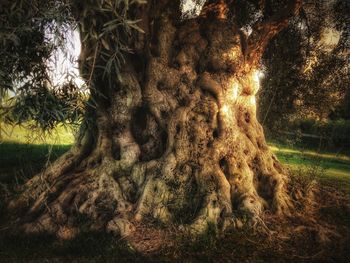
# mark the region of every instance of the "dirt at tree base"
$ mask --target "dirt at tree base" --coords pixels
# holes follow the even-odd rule
[[[312,206],[302,208],[292,217],[282,219],[277,216],[265,214],[264,221],[268,230],[264,229],[252,229],[245,227],[238,229],[232,229],[223,235],[219,237],[212,233],[198,237],[194,237],[180,231],[175,226],[171,228],[162,226],[159,222],[145,220],[141,223],[133,222],[135,229],[129,236],[116,238],[113,242],[126,242],[128,253],[142,255],[146,261],[135,261],[139,262],[292,262],[346,262],[349,256],[350,228],[349,217],[350,219],[349,197],[332,187],[322,185],[315,195],[315,199]],[[67,253],[69,259],[78,262],[86,262],[90,256],[76,255],[70,255],[71,251]],[[66,260],[60,255],[53,261],[62,263]],[[40,262],[41,260],[33,259],[28,262]],[[34,248],[40,257],[40,253],[46,254]],[[54,255],[49,255],[48,258],[51,262]],[[17,262],[21,260],[10,260],[6,262]],[[1,253],[5,252],[11,254],[4,249]],[[80,242],[73,239],[73,243]],[[49,246],[53,244],[45,244]]]
[[[172,232],[158,224],[150,221],[148,225],[140,224],[136,226],[137,231],[124,238],[134,250],[156,261],[167,262],[285,262],[347,262],[350,257],[350,249],[349,245],[350,239],[350,197],[332,187],[326,186],[320,186],[315,194],[315,201],[300,210],[292,217],[282,219],[278,216],[266,214],[264,220],[266,224],[263,228],[256,229],[244,227],[240,229],[233,228],[220,237],[212,233],[208,233],[200,237],[194,237],[187,233],[181,232],[175,226]]]
[[[88,233],[80,238],[75,238],[71,240],[57,241],[53,239],[49,242],[42,238],[32,240],[27,236],[20,236],[14,239],[8,231],[8,222],[2,221],[0,229],[0,250],[1,260],[8,262],[41,262],[45,261],[54,262],[88,262],[92,261],[99,262],[195,262],[310,262],[348,262],[350,254],[349,244],[350,240],[350,210],[349,205],[350,197],[329,186],[321,186],[315,195],[314,206],[308,209],[303,208],[293,217],[282,219],[276,216],[265,214],[264,222],[269,231],[252,229],[245,227],[238,229],[231,229],[223,235],[218,237],[213,233],[209,233],[200,237],[186,236],[176,228],[165,228],[158,222],[151,221],[139,223],[135,223],[135,231],[126,237],[118,237],[105,240]],[[107,248],[124,243],[121,248],[115,248],[111,251]]]
[[[156,253],[160,251],[170,249],[176,245],[174,245],[176,238],[175,233],[170,231],[169,229],[163,228],[154,224],[150,223],[147,224],[143,223],[135,223],[135,228],[136,230],[127,236],[123,237],[123,238],[130,246],[134,250],[145,255],[151,255]]]

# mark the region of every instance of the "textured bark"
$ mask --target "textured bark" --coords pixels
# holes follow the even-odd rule
[[[266,42],[286,24],[286,17],[276,19],[272,24],[256,25],[257,29],[245,43],[241,32],[231,20],[227,19],[225,5],[213,5],[205,8],[200,17],[182,22],[174,19],[173,5],[160,0],[154,8],[146,7],[140,12],[143,22],[142,26],[146,33],[133,40],[135,55],[128,55],[118,78],[114,77],[107,83],[95,65],[100,59],[99,54],[106,49],[93,40],[84,41],[81,59],[82,74],[93,84],[92,96],[98,105],[92,114],[94,124],[85,125],[77,142],[71,151],[62,157],[44,172],[30,180],[21,196],[10,204],[11,209],[22,208],[22,223],[27,232],[50,232],[66,238],[79,233],[79,226],[84,223],[97,230],[105,229],[117,234],[129,234],[133,229],[133,222],[150,217],[167,224],[176,224],[199,233],[213,225],[218,231],[222,231],[243,217],[248,217],[250,222],[257,223],[265,209],[280,214],[288,213],[291,207],[286,190],[287,178],[281,166],[266,144],[262,127],[256,119],[255,95],[259,88],[258,61]],[[88,20],[84,21],[87,27],[93,26]],[[87,59],[95,54],[94,59]]]

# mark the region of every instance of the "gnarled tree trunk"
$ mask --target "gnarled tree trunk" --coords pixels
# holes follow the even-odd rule
[[[285,26],[288,18],[297,11],[299,1],[292,1],[282,13],[253,26],[253,31],[247,39],[228,15],[232,10],[222,0],[206,5],[198,18],[182,21],[175,18],[177,1],[157,1],[157,4],[149,4],[138,11],[143,20],[141,26],[146,32],[133,39],[134,55],[127,55],[118,77],[114,74],[105,79],[103,71],[96,66],[102,61],[102,52],[108,53],[113,38],[106,38],[103,43],[98,39],[89,38],[83,42],[81,61],[82,74],[92,85],[91,95],[96,103],[96,108],[91,108],[88,114],[90,118],[75,146],[45,171],[28,182],[25,190],[18,199],[11,203],[11,208],[22,208],[24,227],[27,232],[49,231],[64,236],[67,232],[76,234],[84,217],[92,229],[104,229],[120,234],[126,234],[132,230],[133,222],[142,220],[146,217],[157,219],[166,224],[174,223],[198,232],[205,231],[211,223],[218,231],[222,231],[242,215],[248,216],[254,223],[265,209],[282,214],[289,211],[290,204],[286,189],[286,177],[281,166],[269,149],[265,141],[263,130],[256,118],[255,96],[259,86],[258,70],[260,57],[268,41]],[[85,17],[80,17],[82,39],[86,38],[86,30],[99,30],[99,26],[109,20],[99,13]],[[91,16],[103,21],[93,22]]]

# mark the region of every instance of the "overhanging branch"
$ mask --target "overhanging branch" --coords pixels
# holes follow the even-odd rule
[[[293,17],[298,14],[300,9],[302,5],[302,0],[289,0],[284,9],[279,12],[268,18],[264,18],[263,21],[260,21],[253,25],[252,32],[247,41],[247,51],[246,56],[248,61],[250,65],[256,65],[259,61],[269,41],[283,29],[287,27],[289,19]],[[266,5],[265,0],[260,2]]]

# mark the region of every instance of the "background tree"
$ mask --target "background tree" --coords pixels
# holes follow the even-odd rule
[[[349,21],[349,12],[350,6],[348,1],[329,1],[309,2],[303,6],[300,16],[293,19],[287,28],[270,43],[264,55],[263,63],[266,68],[261,91],[259,95],[260,120],[269,128],[274,131],[290,126],[294,120],[310,118],[322,120],[341,118],[347,118],[346,105],[349,101],[347,97],[349,90],[349,29],[347,25]]]

